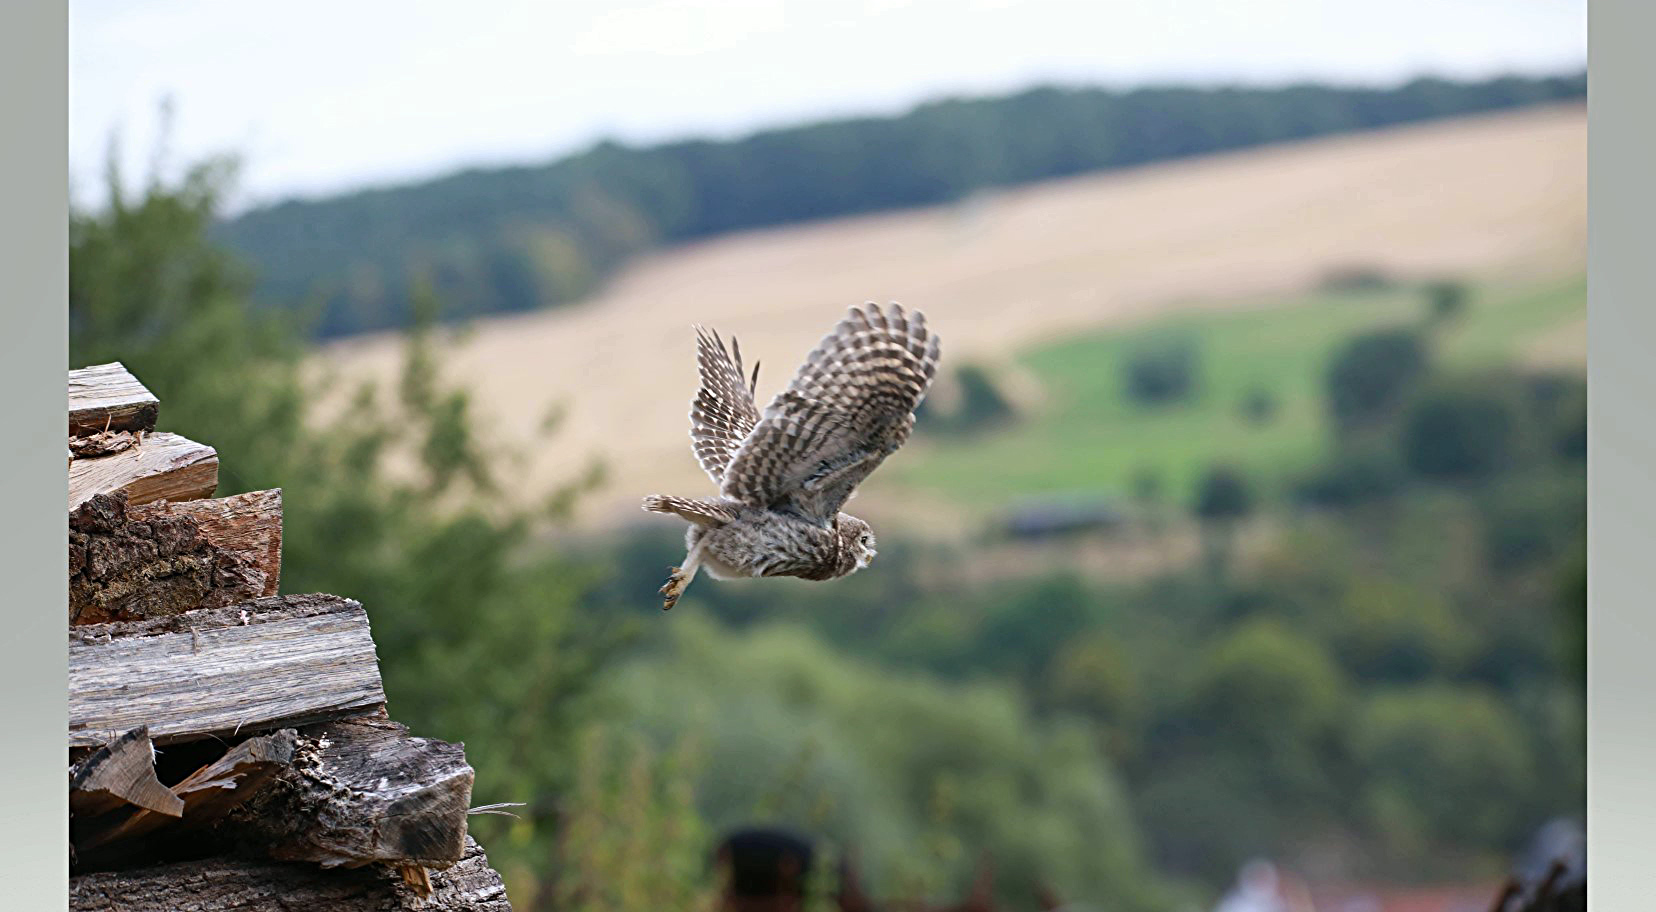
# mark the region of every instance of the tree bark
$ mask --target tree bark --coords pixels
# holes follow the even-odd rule
[[[149,432],[155,427],[159,404],[158,399],[118,361],[106,364],[68,371],[68,432],[70,436],[84,436],[109,431]]]
[[[147,435],[136,445],[110,455],[70,459],[68,509],[72,510],[99,494],[126,491],[133,505],[160,500],[184,501],[210,496],[217,486],[218,460],[215,449],[174,434],[162,432]]]
[[[281,493],[273,489],[221,499],[129,506],[125,492],[96,495],[71,513],[69,541],[70,624],[104,623],[170,616],[203,607],[220,607],[274,594],[280,577]]]
[[[69,651],[69,747],[96,746],[115,734],[145,724],[157,744],[252,733],[301,724],[364,715],[380,707],[385,700],[367,616],[360,603],[326,594],[257,599],[225,608],[202,609],[152,620],[86,625],[71,628]]]
[[[297,912],[301,910],[328,910],[332,912],[512,912],[503,884],[478,844],[467,837],[461,861],[448,869],[430,873],[431,894],[423,899],[397,873],[380,866],[351,870],[324,870],[306,864],[218,859],[178,863],[133,871],[90,874],[71,878],[69,908],[75,912],[213,912],[232,909],[238,912]]]

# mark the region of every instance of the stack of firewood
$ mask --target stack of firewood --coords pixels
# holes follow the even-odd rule
[[[466,830],[473,776],[460,745],[415,736],[388,718],[368,615],[359,602],[330,595],[278,595],[282,526],[279,489],[210,500],[217,485],[217,454],[211,447],[155,430],[159,401],[119,363],[74,370],[69,374],[69,776],[71,827],[71,909],[140,912],[185,909],[469,910],[510,911],[502,881]]]

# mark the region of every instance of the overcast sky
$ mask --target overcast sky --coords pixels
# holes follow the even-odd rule
[[[1154,80],[1278,82],[1298,78],[1387,83],[1422,73],[1477,77],[1505,71],[1552,72],[1585,65],[1586,0],[822,0],[815,2],[612,0],[476,0],[439,3],[371,0],[292,0],[282,4],[201,0],[70,0],[70,152],[76,200],[96,202],[98,178],[112,131],[119,134],[129,172],[142,173],[154,147],[159,101],[174,99],[173,161],[226,151],[244,156],[240,203],[263,202],[435,175],[461,166],[544,161],[606,136],[635,141],[743,133],[754,128],[842,114],[894,112],[940,94],[998,92],[1044,81],[1130,85]]]

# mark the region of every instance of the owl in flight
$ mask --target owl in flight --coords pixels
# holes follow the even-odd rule
[[[874,534],[865,521],[839,511],[858,485],[909,437],[917,409],[933,380],[939,358],[939,337],[927,328],[923,314],[869,304],[854,308],[812,351],[787,388],[760,413],[754,398],[759,365],[747,378],[734,337],[728,351],[718,334],[697,326],[700,385],[690,411],[693,450],[702,467],[720,487],[719,496],[703,498],[654,495],[644,498],[644,510],[676,515],[690,523],[686,537],[687,557],[662,586],[663,610],[671,609],[701,566],[716,578],[789,576],[821,581],[845,576],[868,565],[876,555]]]

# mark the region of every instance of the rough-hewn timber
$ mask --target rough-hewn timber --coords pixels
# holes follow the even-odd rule
[[[82,436],[100,433],[106,430],[144,432],[153,430],[157,421],[159,403],[156,397],[118,361],[68,371],[68,432],[70,436]]]
[[[72,818],[84,818],[104,814],[124,806],[134,806],[159,815],[178,817],[185,804],[157,778],[154,767],[154,749],[146,727],[139,726],[101,746],[70,771],[70,813]]]
[[[218,458],[214,449],[175,434],[162,432],[144,436],[141,442],[117,453],[93,458],[75,458],[69,462],[68,510],[73,510],[95,495],[125,490],[134,505],[160,500],[184,501],[210,496],[217,486]]]
[[[71,627],[69,649],[69,747],[99,744],[115,734],[145,724],[157,744],[208,737],[221,737],[367,714],[385,702],[367,615],[358,602],[329,595],[269,597],[223,608],[203,609],[151,620]]]
[[[352,867],[375,862],[414,864],[437,869],[459,862],[465,849],[467,815],[474,776],[461,745],[410,735],[404,726],[387,720],[362,719],[311,726],[303,729],[292,767],[253,801],[241,806],[228,821],[238,842],[259,846],[273,858]]]
[[[165,501],[129,507],[125,491],[95,496],[71,512],[69,542],[69,620],[71,624],[102,623],[171,616],[202,607],[220,607],[274,594],[280,574],[280,491],[253,492],[229,498],[173,503]]]
[[[185,835],[198,832],[224,818],[232,809],[254,797],[293,761],[298,736],[292,728],[245,740],[167,790],[180,807],[181,813],[171,816],[140,809],[80,821],[72,820],[71,837],[78,862],[89,866],[108,867]]]
[[[394,872],[380,865],[354,870],[324,870],[308,864],[217,859],[162,865],[135,871],[88,874],[71,878],[69,908],[75,912],[207,912],[224,909],[239,912],[295,912],[299,910],[326,910],[340,912],[512,912],[500,876],[491,869],[482,848],[468,836],[461,861],[446,870],[430,872],[431,894],[423,900]]]

